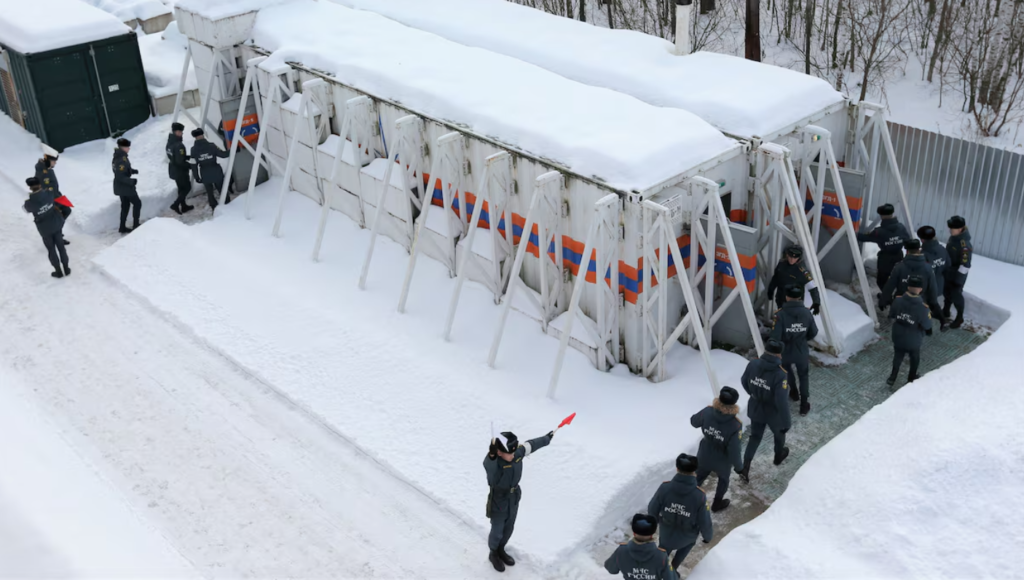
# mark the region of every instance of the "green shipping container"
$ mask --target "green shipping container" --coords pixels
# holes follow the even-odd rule
[[[0,93],[0,105],[10,117],[58,151],[77,144],[118,135],[144,122],[151,114],[148,91],[136,34],[131,32],[122,36],[31,54],[23,54],[4,46],[3,62],[0,66],[3,89]]]

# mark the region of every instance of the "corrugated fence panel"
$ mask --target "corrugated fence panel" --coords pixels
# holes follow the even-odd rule
[[[895,153],[916,226],[933,225],[942,237],[946,233],[945,221],[952,215],[963,215],[967,220],[976,252],[984,256],[1024,266],[1024,155],[891,122],[889,127]],[[874,197],[877,205],[896,202],[898,192],[885,154],[879,156],[874,183]]]

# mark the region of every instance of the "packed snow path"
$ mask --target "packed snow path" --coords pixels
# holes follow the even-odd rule
[[[30,393],[22,393],[52,418],[79,453],[123,493],[134,511],[156,529],[205,577],[243,577],[478,578],[490,573],[479,534],[397,479],[321,425],[172,326],[96,270],[90,258],[115,239],[69,232],[72,275],[64,280],[51,279],[44,249],[29,217],[21,212],[22,192],[0,178],[0,297],[0,361],[21,376]],[[521,564],[512,576],[535,576]]]

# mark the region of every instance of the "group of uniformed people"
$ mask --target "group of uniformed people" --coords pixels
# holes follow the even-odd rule
[[[191,151],[187,154],[183,140],[184,125],[175,122],[169,135],[165,151],[168,159],[168,176],[177,186],[177,197],[170,207],[180,215],[195,208],[186,203],[186,198],[191,191],[193,180],[203,184],[208,197],[208,202],[212,213],[218,204],[218,195],[224,182],[224,173],[216,159],[229,157],[229,152],[222,150],[205,138],[204,129],[198,128],[191,132],[194,142]],[[231,199],[229,194],[226,198],[226,203],[230,203]]]
[[[61,278],[71,274],[66,247],[70,242],[63,237],[63,227],[72,210],[70,202],[60,191],[55,169],[59,155],[57,151],[44,145],[42,158],[36,163],[34,176],[26,179],[26,184],[29,189],[29,196],[23,205],[24,212],[32,214],[35,225],[47,251],[48,259],[53,268],[52,277]]]

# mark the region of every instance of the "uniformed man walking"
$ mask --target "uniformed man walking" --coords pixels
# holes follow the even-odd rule
[[[118,232],[127,233],[140,226],[141,202],[136,189],[137,179],[133,177],[139,172],[132,168],[128,156],[132,144],[128,139],[120,138],[117,142],[117,147],[114,152],[112,163],[112,168],[114,175],[113,187],[114,193],[121,199],[120,226]],[[133,227],[130,229],[125,225],[130,207],[132,209],[133,219]]]
[[[186,199],[192,188],[192,181],[190,177],[189,157],[183,142],[184,125],[176,122],[172,124],[172,130],[168,137],[166,148],[166,153],[168,160],[168,175],[175,183],[177,187],[177,197],[170,208],[180,215],[195,208],[187,204]]]
[[[809,351],[808,342],[817,336],[818,330],[813,314],[803,305],[803,289],[791,286],[786,289],[788,301],[775,313],[771,337],[784,345],[781,362],[784,369],[789,372],[795,367],[800,389],[790,389],[790,400],[800,400],[800,415],[807,415],[810,409],[809,396]]]
[[[739,396],[737,391],[731,387],[724,386],[712,405],[691,416],[691,426],[701,429],[703,435],[697,455],[699,466],[696,472],[697,485],[701,487],[709,474],[713,472],[717,475],[718,481],[714,500],[711,506],[711,511],[716,512],[726,509],[731,501],[724,498],[729,486],[730,477],[733,470],[739,472],[743,469],[741,438],[743,426],[737,417],[739,410],[737,404]]]
[[[41,189],[52,191],[58,199],[62,196],[54,169],[60,154],[55,149],[43,144],[43,157],[36,162],[35,169],[35,177],[39,182]],[[57,204],[57,208],[63,217],[65,224],[73,209],[67,205]],[[64,244],[68,246],[71,242],[65,239]]]
[[[896,264],[903,259],[903,242],[912,238],[905,226],[898,221],[894,215],[896,210],[892,204],[885,204],[877,208],[877,212],[881,219],[881,224],[870,233],[857,233],[858,242],[871,242],[879,245],[876,270],[876,280],[879,290],[884,288]]]
[[[770,429],[774,438],[774,464],[779,465],[789,456],[789,450],[785,445],[785,435],[791,426],[791,414],[787,399],[787,372],[782,365],[783,344],[779,340],[771,339],[765,344],[765,352],[760,358],[749,362],[741,379],[742,386],[750,396],[747,413],[751,421],[751,434],[745,453],[743,469],[738,472],[745,481],[749,481],[749,472],[752,460],[760,444],[766,428]]]
[[[950,260],[947,250],[935,239],[937,231],[931,226],[922,226],[917,233],[922,242],[922,247],[925,258],[931,267],[936,286],[937,292],[944,295],[947,276]],[[944,331],[948,324],[943,317],[933,314],[939,319]]]
[[[811,310],[816,316],[820,309],[820,296],[817,284],[802,263],[803,249],[797,244],[786,249],[783,260],[778,263],[769,284],[768,295],[774,299],[777,307],[781,307],[785,301],[785,289],[789,286],[797,286],[802,290],[807,289],[811,295],[812,303]]]
[[[196,128],[191,134],[196,139],[191,151],[191,156],[196,164],[194,178],[203,184],[206,190],[211,211],[215,210],[218,203],[218,196],[223,185],[224,175],[217,158],[228,158],[230,154],[205,139],[204,131],[200,128]],[[229,193],[226,197],[226,203],[230,203],[231,199]]]
[[[683,453],[678,456],[676,462],[677,473],[672,480],[662,483],[650,501],[648,507],[648,513],[656,517],[661,527],[659,546],[668,553],[676,552],[671,561],[671,568],[676,571],[694,546],[699,534],[705,543],[709,543],[713,537],[713,530],[709,508],[705,492],[697,486],[696,473],[700,466],[697,457]]]
[[[521,445],[513,432],[503,432],[492,438],[488,454],[483,462],[490,490],[487,505],[487,516],[491,522],[491,529],[488,537],[489,559],[496,571],[503,572],[506,566],[513,566],[516,561],[504,550],[513,532],[522,493],[519,484],[522,474],[522,461],[532,453],[550,444],[554,430],[541,437],[530,440]]]
[[[71,273],[62,233],[64,219],[59,211],[55,202],[57,196],[54,191],[42,188],[39,180],[33,177],[26,180],[30,188],[29,199],[24,202],[23,209],[33,215],[34,222],[46,248],[49,260],[54,270],[50,275],[55,278],[61,278]]]
[[[605,562],[605,569],[611,574],[621,574],[625,580],[677,580],[677,574],[669,564],[667,551],[654,545],[653,537],[657,530],[657,520],[654,515],[636,514],[632,520],[631,526],[634,538],[627,543],[621,544]]]
[[[920,352],[924,335],[932,335],[932,321],[929,311],[920,297],[924,281],[918,276],[911,276],[908,282],[907,292],[895,300],[889,312],[889,318],[893,320],[892,335],[894,354],[892,372],[886,383],[892,387],[896,380],[905,355],[909,355],[910,363],[908,382],[912,382],[919,378],[918,371]]]
[[[920,240],[912,239],[903,244],[908,254],[894,269],[890,278],[882,292],[882,297],[879,303],[881,309],[887,308],[897,296],[903,295],[907,290],[909,279],[913,276],[919,277],[923,282],[922,297],[931,310],[933,317],[939,318],[941,313],[938,302],[938,285],[933,273],[932,266],[926,261]]]
[[[957,309],[956,319],[948,326],[952,328],[958,328],[964,323],[964,304],[963,289],[971,268],[973,251],[970,232],[967,230],[965,218],[958,216],[952,216],[947,222],[950,234],[946,247],[950,260],[944,291],[943,320],[948,321],[951,314],[951,306]]]

